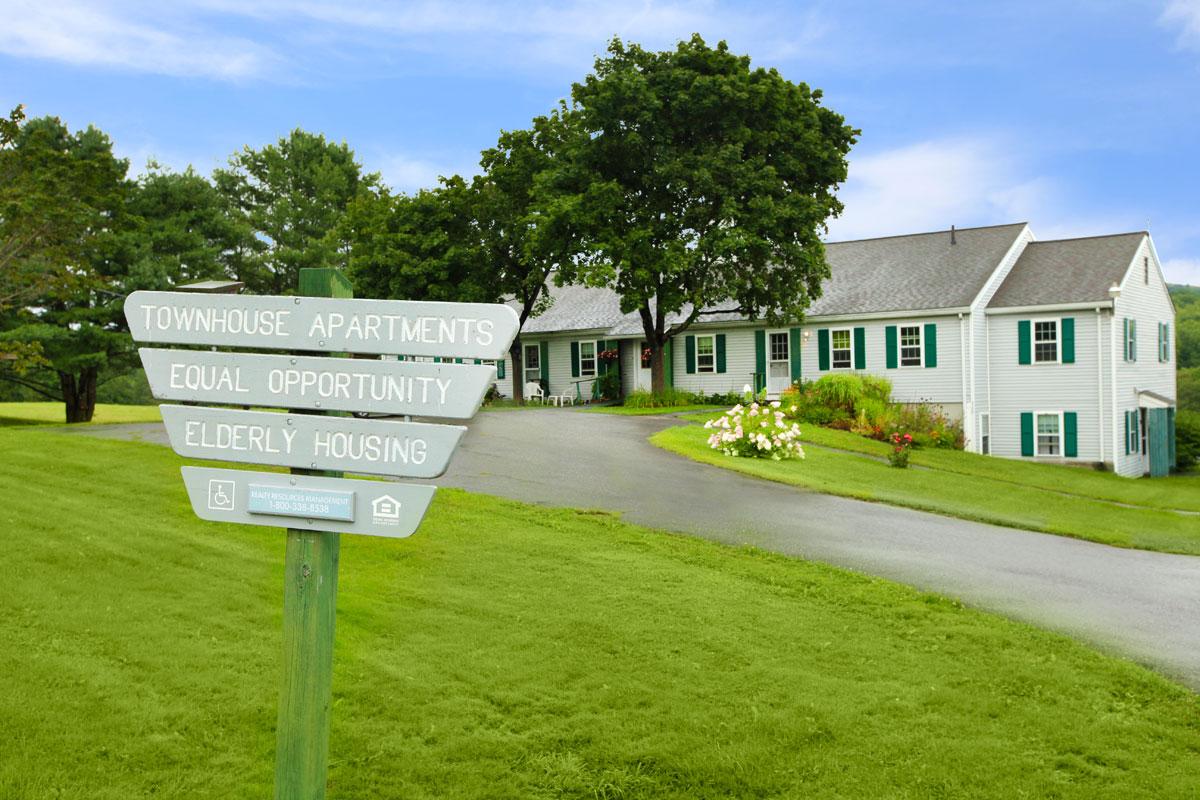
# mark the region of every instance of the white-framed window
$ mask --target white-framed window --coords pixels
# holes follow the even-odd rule
[[[979,426],[980,432],[980,453],[986,455],[990,454],[990,414],[981,414]]]
[[[850,329],[846,328],[830,330],[831,366],[835,369],[850,369],[852,365],[852,333]]]
[[[595,341],[581,341],[579,344],[579,355],[580,377],[594,377],[597,373],[597,350]]]
[[[899,330],[900,366],[915,366],[919,367],[923,365],[922,328],[919,324],[914,326],[901,326]]]
[[[535,382],[539,381],[541,377],[540,352],[540,346],[537,344],[525,344],[523,361],[524,379],[525,382]]]
[[[1035,363],[1057,363],[1060,359],[1059,336],[1059,320],[1055,319],[1033,321],[1033,344],[1034,350],[1033,355]]]
[[[1125,321],[1125,361],[1134,362],[1137,360],[1137,342],[1136,319],[1128,318]]]
[[[696,351],[696,368],[698,373],[714,373],[716,368],[715,363],[715,335],[699,335],[695,337]]]
[[[1037,457],[1061,457],[1063,453],[1062,433],[1063,429],[1061,412],[1036,412],[1035,417],[1036,448],[1035,453]]]

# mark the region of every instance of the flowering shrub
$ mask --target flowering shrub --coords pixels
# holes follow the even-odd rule
[[[804,453],[799,441],[800,429],[796,423],[789,423],[778,401],[767,404],[753,401],[745,405],[739,403],[718,418],[706,421],[705,428],[713,431],[708,438],[709,446],[731,456],[770,458],[775,461],[797,457],[803,459]]]
[[[895,432],[890,437],[892,446],[892,450],[888,455],[889,463],[892,467],[901,468],[907,468],[909,462],[910,452],[913,442],[913,438],[910,434]]]

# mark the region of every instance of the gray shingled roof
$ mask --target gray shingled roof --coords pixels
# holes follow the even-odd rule
[[[624,315],[620,309],[619,297],[614,291],[604,288],[595,288],[578,285],[556,286],[551,283],[546,287],[554,301],[549,308],[541,314],[528,320],[523,329],[523,333],[549,333],[565,331],[608,329],[619,322]]]
[[[952,245],[949,230],[825,244],[832,276],[823,283],[823,294],[808,311],[809,317],[968,307],[1026,227],[1026,222],[957,230]],[[545,313],[528,321],[523,331],[533,334],[600,329],[613,336],[634,336],[643,333],[638,313],[622,314],[618,296],[609,289],[573,286],[550,286],[553,303]],[[743,321],[746,317],[735,312],[705,314],[701,320],[706,323]],[[687,316],[689,309],[685,308],[680,315],[670,315],[669,323]],[[1042,297],[1039,303],[1062,302],[1050,297]],[[1027,261],[1023,255],[1017,265]]]
[[[880,312],[965,307],[972,302],[1025,227],[1025,223],[955,230],[955,244],[947,231],[832,243],[826,244],[826,257],[831,269],[831,277],[822,283],[823,294],[808,310],[810,316],[861,314]]]
[[[1109,300],[1108,288],[1121,281],[1145,236],[1145,231],[1123,234],[1073,239],[1033,242],[1028,245],[989,304],[989,308],[1031,306],[1083,302],[1099,302]]]

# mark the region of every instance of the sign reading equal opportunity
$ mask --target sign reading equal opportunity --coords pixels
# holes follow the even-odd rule
[[[161,408],[172,448],[183,456],[299,469],[365,473],[398,477],[433,478],[443,473],[466,428],[459,426],[323,415],[335,411],[462,419],[474,416],[497,372],[490,364],[448,363],[452,359],[494,359],[504,357],[519,328],[516,313],[505,305],[151,292],[134,292],[124,306],[134,339],[142,342],[245,347],[290,351],[277,354],[140,348],[140,355],[154,396],[162,400],[291,409],[285,413],[164,404]],[[184,467],[185,482],[196,515],[209,520],[394,537],[413,534],[435,490],[430,486],[239,470]],[[293,352],[348,352],[448,359],[440,363],[298,356]]]

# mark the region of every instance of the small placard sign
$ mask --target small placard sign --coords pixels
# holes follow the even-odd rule
[[[344,521],[351,522],[354,518],[354,492],[320,490],[300,487],[285,487],[250,484],[248,488],[247,512],[254,513]]]

